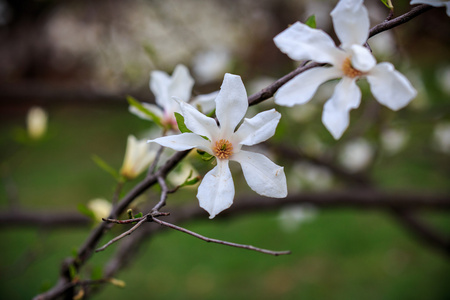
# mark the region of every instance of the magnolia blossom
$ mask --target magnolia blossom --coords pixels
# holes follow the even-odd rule
[[[220,126],[216,123],[215,119],[207,117],[190,105],[180,100],[179,102],[181,113],[184,117],[186,126],[193,133],[186,133],[158,138],[150,141],[180,151],[196,148],[216,157],[217,165],[205,175],[198,189],[197,197],[201,206],[213,217],[225,209],[231,206],[235,193],[234,185],[229,166],[229,160],[237,161],[241,166],[244,176],[249,186],[258,193],[264,196],[279,198],[285,197],[287,193],[286,179],[283,168],[275,164],[265,156],[258,153],[242,150],[242,146],[251,146],[262,142],[273,136],[281,115],[273,109],[262,112],[250,119],[245,118],[241,126],[236,131],[236,128],[243,118],[248,108],[247,93],[240,77],[236,75],[226,74],[220,91],[216,99],[216,115]]]
[[[322,119],[323,123],[335,139],[339,139],[349,124],[349,111],[360,106],[361,92],[355,82],[362,77],[367,78],[373,95],[382,104],[393,110],[397,110],[405,106],[416,96],[416,92],[406,77],[394,69],[393,64],[385,62],[377,64],[375,59],[369,50],[363,46],[369,35],[369,20],[368,13],[361,0],[341,0],[331,13],[336,34],[342,44],[338,48],[331,38],[321,30],[311,28],[299,22],[294,24],[274,38],[275,44],[293,60],[310,60],[331,65],[327,67],[314,68],[300,74],[279,89],[275,96],[275,102],[280,105],[291,106],[308,102],[322,83],[335,78],[342,78],[336,87],[332,96],[325,104]]]
[[[87,204],[87,206],[93,213],[97,221],[101,221],[103,217],[104,218],[107,218],[111,212],[112,206],[111,202],[110,202],[105,199],[101,198],[97,198],[92,200]]]
[[[373,148],[369,142],[361,138],[357,139],[349,142],[341,149],[338,157],[340,164],[344,166],[347,169],[352,172],[357,172],[361,171],[368,166],[373,159],[375,153]]]
[[[27,128],[29,136],[33,139],[36,140],[40,139],[45,133],[47,128],[47,123],[48,117],[46,111],[44,110],[40,107],[32,107],[29,111],[27,117]]]
[[[124,161],[120,173],[121,175],[130,180],[135,178],[143,172],[155,158],[155,152],[150,150],[150,148],[146,141],[147,140],[137,140],[133,135],[128,136],[126,151]]]
[[[165,72],[157,70],[150,73],[150,88],[155,97],[155,101],[157,105],[146,103],[142,103],[143,106],[158,117],[164,125],[170,128],[177,128],[176,120],[174,116],[174,112],[179,112],[179,105],[171,98],[176,97],[186,102],[190,99],[194,81],[190,74],[188,69],[183,65],[177,65],[171,77]],[[148,116],[137,109],[133,105],[128,108],[132,113],[144,119],[152,120]]]
[[[413,0],[409,3],[412,5],[417,4],[425,4],[430,5],[436,7],[446,6],[446,12],[449,17],[450,15],[450,1],[436,0]]]

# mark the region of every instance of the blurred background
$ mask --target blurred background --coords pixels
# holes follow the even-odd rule
[[[129,134],[145,139],[159,133],[151,122],[140,119],[128,112],[127,94],[145,102],[155,101],[148,87],[150,71],[162,70],[171,74],[177,64],[186,64],[195,80],[193,96],[218,90],[225,72],[240,74],[250,96],[294,69],[298,64],[279,51],[271,39],[289,25],[315,14],[317,27],[335,37],[329,14],[338,1],[245,0],[227,1],[165,0],[99,1],[0,0],[0,205],[2,216],[14,216],[15,212],[56,213],[61,212],[81,215],[95,198],[111,201],[116,185],[115,180],[92,160],[94,154],[118,171],[121,167]],[[448,299],[450,272],[449,257],[414,238],[388,211],[374,210],[318,208],[312,205],[300,205],[208,220],[206,212],[201,219],[183,223],[186,228],[210,237],[277,250],[293,250],[290,256],[275,257],[203,242],[178,232],[166,231],[146,241],[125,269],[114,277],[126,282],[126,288],[107,285],[92,299],[115,299],[147,296],[157,299],[274,299],[360,299],[362,294],[365,299]],[[369,43],[378,61],[390,61],[411,81],[419,94],[407,108],[395,113],[377,104],[371,95],[364,79],[359,82],[364,95],[361,107],[351,113],[352,123],[341,140],[335,141],[320,122],[323,103],[331,96],[335,82],[325,83],[309,104],[292,108],[276,107],[283,115],[275,137],[262,150],[278,164],[285,166],[290,193],[306,192],[331,193],[358,185],[335,174],[329,166],[314,164],[314,158],[320,158],[354,176],[361,175],[382,191],[411,192],[449,195],[450,188],[450,20],[443,8],[436,8],[399,27],[370,39]],[[61,262],[81,245],[95,224],[91,221],[51,228],[36,225],[0,223],[0,299],[29,299],[54,285],[58,277]],[[101,278],[103,265],[119,246],[115,245],[105,251],[94,255],[80,275],[83,279]],[[450,223],[446,211],[423,211],[420,216],[445,235],[450,235]],[[182,205],[197,204],[195,187],[184,189],[169,197],[167,210]],[[366,1],[373,25],[383,21],[390,11],[379,1]],[[188,168],[202,176],[212,167],[194,154],[188,157]],[[238,167],[232,171],[239,195],[255,195],[244,182]],[[308,154],[294,163],[278,151],[280,145]],[[155,186],[137,203],[155,203],[159,190]],[[393,1],[396,16],[411,9],[407,1]],[[275,106],[270,100],[250,109],[249,116]],[[124,185],[123,195],[141,180],[142,176]],[[116,226],[103,242],[121,233],[124,229]],[[170,182],[174,187],[181,180],[174,175]],[[175,173],[184,174],[181,166]]]

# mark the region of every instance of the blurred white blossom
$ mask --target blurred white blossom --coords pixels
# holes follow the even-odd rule
[[[409,3],[412,5],[417,4],[425,4],[437,7],[445,6],[447,15],[450,16],[450,1],[438,0],[413,0]]]
[[[154,159],[156,154],[154,150],[153,152],[146,140],[137,140],[133,135],[129,135],[127,142],[126,151],[123,164],[119,174],[130,180],[135,178],[141,174],[149,165]]]
[[[449,154],[450,154],[450,122],[444,122],[436,125],[434,129],[433,138],[434,145],[437,150],[444,153]]]
[[[297,191],[304,189],[317,190],[324,190],[328,189],[332,186],[333,182],[333,176],[329,169],[324,167],[315,165],[307,162],[300,162],[295,164],[290,173],[288,177],[288,185],[290,190],[294,191],[294,189]]]
[[[364,139],[359,138],[345,144],[340,150],[339,155],[339,160],[340,164],[350,171],[353,172],[357,172],[362,170],[369,165],[373,158],[374,154],[374,150],[371,144]]]
[[[316,207],[310,204],[302,204],[298,205],[294,205],[282,208],[278,217],[281,228],[287,232],[291,232],[299,228],[299,226],[303,223],[309,222],[315,219],[317,215],[318,211]]]
[[[28,133],[31,138],[35,140],[37,140],[43,137],[47,129],[47,126],[48,116],[45,110],[40,107],[33,107],[28,111],[27,118],[27,127]]]
[[[381,140],[383,149],[389,154],[392,155],[397,153],[402,150],[405,146],[408,139],[408,136],[406,131],[401,129],[396,129],[392,128],[390,129],[384,130],[381,135]]]
[[[450,65],[448,65],[441,68],[437,71],[436,78],[441,88],[446,94],[450,95]]]
[[[112,204],[108,201],[105,199],[101,198],[97,198],[92,200],[87,204],[87,207],[94,213],[96,221],[102,221],[102,218],[108,218],[112,208]]]
[[[227,69],[230,62],[231,57],[228,51],[224,48],[218,48],[216,49],[212,49],[200,52],[193,59],[193,72],[198,82],[202,83],[206,83],[217,80],[222,78]]]

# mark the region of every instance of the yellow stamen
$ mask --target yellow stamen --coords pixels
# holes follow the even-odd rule
[[[215,143],[215,146],[213,147],[213,151],[216,157],[220,159],[228,159],[233,153],[233,147],[231,143],[227,140],[225,139],[221,139]]]
[[[364,75],[364,73],[352,67],[351,61],[349,57],[347,57],[344,61],[342,67],[343,73],[344,71],[345,76],[352,78],[359,77],[363,75]]]

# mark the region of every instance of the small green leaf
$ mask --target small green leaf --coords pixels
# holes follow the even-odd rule
[[[184,117],[180,114],[176,112],[174,113],[180,132],[185,133],[192,133],[192,131],[187,128],[184,121]]]
[[[394,8],[392,4],[391,0],[381,0],[382,3],[387,7],[392,10]]]
[[[213,109],[210,113],[205,116],[211,117],[215,115],[216,109]]]
[[[78,204],[77,208],[80,213],[92,219],[92,220],[96,220],[96,216],[95,216],[94,212],[91,211],[86,205],[82,204]]]
[[[209,161],[215,157],[215,156],[212,155],[206,152],[205,151],[202,155],[202,160],[207,161]]]
[[[69,270],[70,278],[73,279],[77,276],[77,271],[74,265],[72,264],[69,265]]]
[[[141,212],[137,213],[139,214],[134,215],[135,220],[136,218],[140,218],[143,217],[143,213]]]
[[[106,162],[96,155],[92,155],[92,160],[102,169],[112,175],[115,179],[119,181],[120,180],[120,176],[118,172]]]
[[[312,15],[306,20],[305,25],[306,25],[312,28],[316,28],[316,24],[315,15]]]
[[[165,127],[162,123],[160,118],[143,106],[141,103],[131,96],[127,96],[127,100],[129,104],[137,109],[141,112],[145,114],[149,117],[159,126],[163,128]]]

